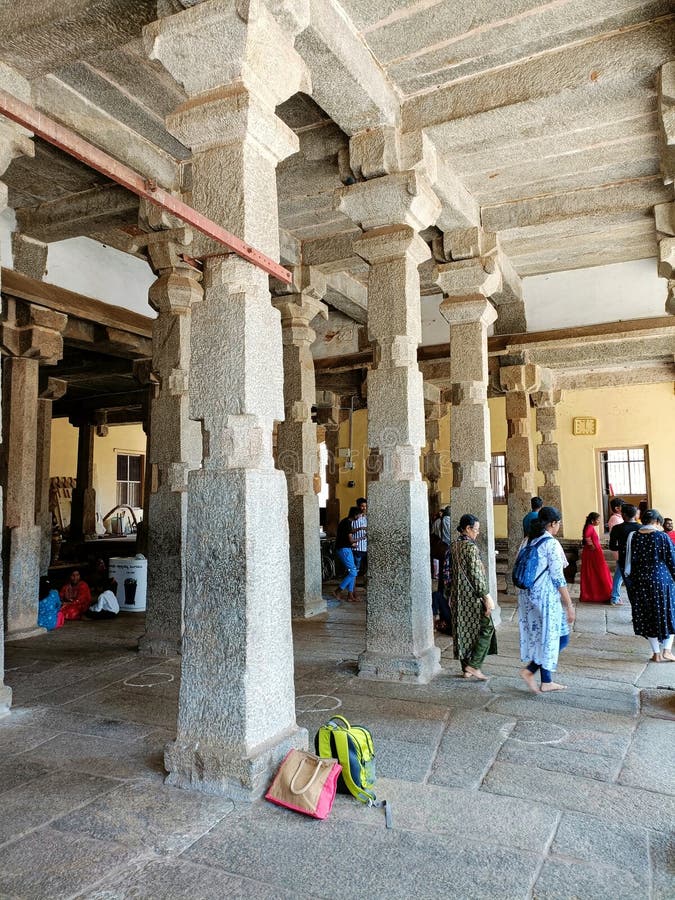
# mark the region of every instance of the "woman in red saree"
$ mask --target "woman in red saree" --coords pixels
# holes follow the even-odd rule
[[[612,578],[601,546],[596,528],[601,520],[598,512],[592,512],[587,516],[583,531],[580,601],[585,602],[609,602],[612,590]]]

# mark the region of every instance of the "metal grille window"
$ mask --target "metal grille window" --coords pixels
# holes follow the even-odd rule
[[[493,500],[494,504],[505,504],[507,501],[507,483],[506,458],[504,453],[493,453],[491,457],[491,463],[490,472]]]
[[[607,481],[610,492],[613,496],[626,495],[638,495],[647,493],[646,461],[644,448],[633,448],[631,449],[616,449],[606,451]]]
[[[117,504],[128,505],[134,507],[142,507],[142,483],[143,457],[139,455],[117,454]]]

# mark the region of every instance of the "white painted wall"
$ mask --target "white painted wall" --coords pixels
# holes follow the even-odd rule
[[[148,290],[155,278],[148,264],[139,258],[83,237],[78,237],[50,244],[44,281],[153,318],[155,314],[148,304]]]
[[[666,280],[658,277],[656,259],[644,259],[597,267],[558,272],[526,278],[523,282],[528,331],[546,330],[640,318],[664,316],[667,287]]]
[[[148,304],[148,290],[155,278],[147,263],[138,258],[84,237],[79,237],[49,244],[47,270],[44,281],[153,318],[155,314]],[[0,258],[4,267],[13,268],[11,245],[11,234],[15,229],[15,218],[13,209],[7,208],[0,215]]]

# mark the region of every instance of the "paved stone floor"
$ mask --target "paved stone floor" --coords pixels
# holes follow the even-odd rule
[[[675,898],[675,664],[647,664],[647,643],[632,636],[629,607],[584,606],[558,675],[570,688],[565,694],[532,696],[520,680],[514,606],[505,606],[499,654],[484,667],[492,677],[485,685],[459,680],[447,638],[440,638],[444,671],[429,687],[372,683],[355,678],[355,660],[363,645],[364,606],[332,604],[328,614],[295,626],[298,719],[312,734],[334,709],[373,730],[378,754],[378,793],[392,801],[396,828],[387,832],[381,813],[340,796],[325,823],[307,819],[265,803],[243,804],[166,787],[162,779],[162,747],[173,736],[179,679],[179,661],[140,659],[134,650],[143,618],[128,615],[109,623],[68,623],[61,632],[7,645],[7,679],[16,697],[12,714],[0,721],[0,897],[5,898],[404,898]]]

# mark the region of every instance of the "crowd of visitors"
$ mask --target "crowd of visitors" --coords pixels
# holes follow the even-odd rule
[[[640,510],[616,497],[610,504],[610,548],[617,564],[612,578],[598,533],[601,518],[598,512],[589,513],[582,529],[581,602],[622,604],[620,589],[624,583],[632,609],[634,633],[645,637],[650,645],[652,662],[674,662],[673,645],[675,630],[675,535],[673,521],[643,503]],[[575,614],[564,572],[569,562],[558,538],[562,517],[559,509],[544,506],[541,497],[531,499],[531,511],[523,518],[523,541],[519,553],[529,547],[533,563],[527,587],[518,589],[518,612],[521,660],[526,664],[519,673],[531,692],[542,693],[564,690],[566,686],[553,680],[561,651],[567,646]],[[449,531],[450,507],[434,520],[431,530],[431,559],[442,557],[437,590],[432,599],[436,628],[452,633],[454,656],[460,661],[463,677],[483,681],[488,677],[481,670],[487,655],[498,652],[492,614],[494,607],[477,542],[481,524],[475,515],[463,513],[457,526],[458,538],[451,540]]]

